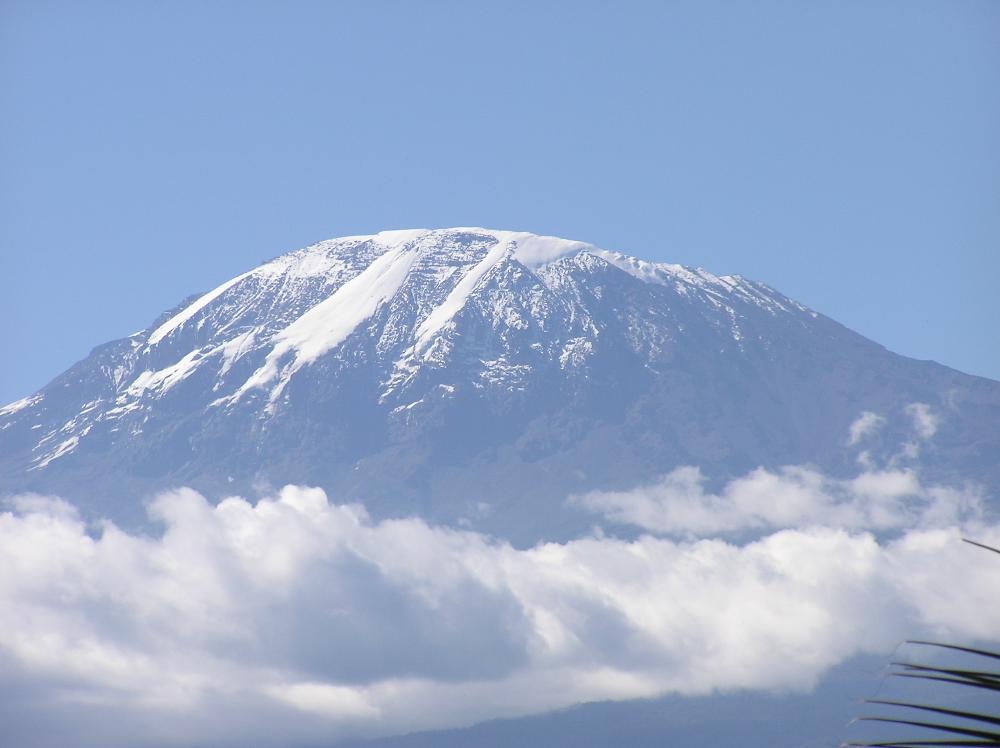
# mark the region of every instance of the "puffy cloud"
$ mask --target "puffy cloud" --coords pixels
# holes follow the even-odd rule
[[[971,488],[960,490],[935,485],[923,486],[912,469],[868,470],[851,479],[833,479],[811,468],[790,465],[774,472],[760,468],[725,485],[717,494],[705,490],[705,479],[697,467],[680,467],[655,484],[621,492],[593,492],[571,498],[571,502],[617,522],[664,534],[702,535],[818,525],[856,529],[888,530],[907,527],[951,525],[981,516],[981,497]]]
[[[393,733],[542,711],[584,701],[744,688],[809,688],[826,669],[861,651],[887,651],[906,635],[1000,638],[1000,573],[959,540],[960,529],[931,521],[884,540],[853,528],[868,520],[898,526],[900,497],[936,498],[904,471],[867,475],[854,482],[836,482],[804,469],[752,474],[719,494],[705,494],[696,469],[671,477],[688,527],[715,526],[685,495],[775,527],[817,517],[832,526],[781,530],[742,544],[717,539],[613,538],[598,535],[523,550],[473,532],[430,526],[418,518],[373,522],[361,507],[331,504],[321,490],[290,486],[255,504],[231,497],[214,506],[191,489],[162,494],[150,508],[164,530],[157,536],[127,533],[111,524],[90,528],[62,501],[35,496],[19,498],[0,521],[0,700],[0,733],[22,736],[29,721],[32,745],[75,745],[327,744],[338,736]],[[1000,527],[970,518],[965,529],[986,543],[1000,544]]]
[[[958,489],[946,486],[922,484],[915,469],[904,466],[919,455],[919,444],[932,438],[938,428],[938,419],[924,403],[910,403],[903,408],[916,439],[904,442],[879,465],[868,450],[861,452],[858,461],[865,470],[851,479],[833,478],[806,466],[788,466],[775,470],[759,468],[713,492],[706,489],[707,481],[696,466],[679,467],[655,483],[625,491],[596,491],[569,498],[570,503],[599,514],[613,522],[663,534],[686,536],[755,532],[814,525],[880,531],[898,530],[902,528],[952,526],[981,518],[984,506],[979,490],[971,485]],[[864,410],[849,427],[848,446],[854,446],[886,423],[884,416]]]

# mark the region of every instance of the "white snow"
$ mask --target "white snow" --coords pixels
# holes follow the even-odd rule
[[[128,398],[138,398],[148,391],[155,391],[159,394],[164,393],[191,375],[203,363],[217,354],[221,354],[222,361],[218,376],[224,375],[235,361],[249,350],[255,338],[256,330],[252,329],[218,346],[195,349],[187,354],[174,364],[155,371],[147,369],[141,372],[125,390],[124,395],[118,398],[120,403],[127,403]],[[116,408],[108,411],[108,415],[115,415],[135,409],[133,404],[124,408]]]
[[[391,413],[398,413],[402,412],[407,411],[415,407],[424,402],[423,398],[415,401],[392,409]]]
[[[463,276],[441,304],[434,308],[415,331],[416,342],[413,347],[417,353],[423,350],[444,325],[448,323],[464,305],[468,297],[486,273],[504,258],[510,250],[508,242],[498,241],[485,257]]]
[[[485,275],[509,254],[516,260],[527,267],[534,269],[567,255],[586,250],[597,251],[593,246],[583,242],[519,232],[493,230],[476,227],[464,227],[447,231],[462,231],[492,236],[497,242],[486,256],[462,277],[443,302],[432,310],[415,331],[414,351],[418,354],[425,349],[439,331],[452,320]]]
[[[647,283],[664,284],[664,279],[659,266],[653,263],[641,260],[616,252],[600,249],[594,249],[591,253],[603,259],[612,265],[633,276]]]
[[[20,399],[0,408],[0,416],[9,415],[35,404],[41,400],[43,396],[39,394]]]
[[[559,356],[560,367],[564,369],[569,366],[574,367],[578,367],[584,364],[588,356],[592,355],[593,349],[593,342],[583,337],[577,337],[566,341]]]
[[[195,371],[205,352],[201,349],[194,349],[175,364],[156,371],[147,370],[142,372],[126,390],[127,394],[138,397],[142,395],[145,390],[156,389],[165,392],[187,377]]]
[[[495,238],[500,245],[514,245],[513,257],[519,262],[532,269],[536,268],[570,254],[586,250],[597,249],[588,243],[556,237],[539,235],[528,232],[497,230],[478,227],[458,227],[447,229],[442,229],[433,233],[457,233],[461,232],[486,235]]]
[[[719,287],[723,292],[730,293],[734,287],[732,277],[720,278],[700,268],[693,270],[682,265],[667,263],[653,263],[616,252],[595,248],[591,253],[602,258],[616,267],[645,282],[668,286],[672,281],[678,291],[686,294],[686,289],[678,283],[696,287],[711,293],[709,286]]]
[[[155,345],[174,330],[181,326],[211,302],[236,284],[254,273],[256,269],[237,276],[224,283],[200,297],[193,303],[158,327],[150,336],[147,341],[147,345],[151,346]]]
[[[511,235],[510,239],[517,243],[513,257],[526,266],[533,269],[553,261],[567,255],[586,250],[592,249],[592,245],[583,242],[519,232]]]
[[[54,460],[67,454],[75,449],[79,442],[79,436],[72,436],[58,445],[55,449],[44,456],[37,459],[35,465],[28,470],[35,470],[42,469]]]
[[[250,330],[233,338],[214,350],[221,351],[223,358],[222,365],[219,374],[223,375],[227,373],[231,367],[233,363],[246,353],[251,350],[255,341],[257,329],[250,329]]]
[[[280,382],[272,393],[272,401],[279,394],[284,384],[297,370],[338,346],[364,321],[372,316],[380,306],[398,291],[419,253],[404,242],[377,258],[362,272],[342,285],[329,297],[306,312],[286,328],[274,336],[275,344],[261,368],[251,376],[235,395],[236,400],[249,389],[262,386],[278,376],[278,363],[288,353],[293,353],[294,359],[282,369]]]
[[[93,411],[98,408],[98,407],[103,401],[100,397],[84,404],[78,414],[79,415],[83,415]]]
[[[672,264],[648,262],[582,242],[522,232],[469,227],[442,229],[404,229],[326,240],[276,258],[217,286],[156,328],[128,367],[119,367],[112,374],[121,395],[105,416],[119,416],[138,408],[145,395],[167,391],[211,359],[218,399],[212,404],[233,403],[250,389],[267,386],[273,404],[297,371],[337,348],[400,291],[414,265],[424,256],[432,261],[422,263],[415,314],[405,321],[396,318],[385,350],[406,351],[394,364],[383,398],[411,381],[424,364],[438,365],[447,360],[451,346],[442,332],[453,328],[455,317],[481,289],[491,270],[514,258],[559,297],[574,287],[571,269],[552,262],[573,255],[584,272],[607,262],[645,283],[667,286],[692,300],[703,300],[710,314],[728,315],[715,323],[741,344],[744,330],[731,302],[752,303],[773,314],[785,309],[782,296],[738,276],[716,276],[706,271]],[[227,319],[201,313],[211,344],[189,352],[172,366],[150,365],[148,350],[185,325],[224,295]],[[535,325],[544,334],[549,313],[545,293],[526,306],[513,304],[502,294],[491,300],[494,328],[523,330]],[[590,343],[583,338],[567,340],[556,354],[562,367],[580,367],[592,352]],[[485,363],[485,381],[514,383],[524,374],[502,357]],[[264,356],[264,361],[242,385],[226,377],[235,361],[248,354]],[[0,415],[12,414],[38,400],[29,397],[0,409]],[[252,314],[274,315],[266,326],[248,323]],[[486,239],[465,248],[465,233]],[[452,257],[440,253],[455,244],[461,252]],[[575,296],[568,313],[575,315],[581,300]],[[256,277],[238,289],[232,288],[252,275]],[[592,291],[600,299],[602,288],[598,283]]]
[[[380,243],[392,247],[398,247],[415,241],[430,233],[430,230],[418,228],[419,229],[409,229],[382,231],[371,237]]]
[[[301,277],[305,278],[322,275],[329,275],[343,267],[343,261],[334,255],[318,250],[325,249],[322,245],[304,253],[298,260],[287,269],[286,277],[291,278]]]

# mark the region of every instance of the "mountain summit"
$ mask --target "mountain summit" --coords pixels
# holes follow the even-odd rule
[[[527,539],[573,532],[584,520],[565,507],[566,496],[591,489],[628,488],[690,463],[722,478],[756,467],[808,462],[843,473],[855,460],[844,448],[849,425],[864,411],[890,416],[916,401],[943,411],[934,447],[922,456],[930,474],[1000,484],[1000,384],[894,354],[760,283],[676,265],[648,262],[580,242],[517,232],[456,228],[395,231],[329,240],[275,258],[165,313],[147,329],[103,346],[32,396],[0,409],[0,490],[54,491],[93,511],[130,523],[143,515],[135,497],[186,484],[218,497],[291,482],[324,486],[337,500],[363,502],[378,516],[414,514]]]

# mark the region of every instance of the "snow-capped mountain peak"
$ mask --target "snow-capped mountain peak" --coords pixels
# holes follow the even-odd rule
[[[185,302],[140,332],[96,349],[90,357],[30,397],[0,409],[0,459],[13,487],[74,483],[98,460],[110,460],[144,487],[166,480],[312,482],[355,490],[360,497],[412,495],[423,501],[464,503],[503,490],[518,492],[613,484],[685,463],[754,466],[780,454],[791,463],[811,458],[794,439],[809,424],[834,438],[869,400],[873,371],[899,370],[899,358],[760,283],[678,265],[650,262],[582,242],[518,232],[467,227],[392,231],[327,240],[277,257]],[[886,373],[879,397],[892,401],[907,389]],[[530,490],[514,475],[535,475]]]
[[[162,367],[141,369],[122,392],[137,397],[167,390],[213,360],[224,375],[247,354],[267,349],[263,362],[234,390],[220,383],[216,390],[230,389],[212,402],[232,406],[253,390],[265,390],[269,404],[276,403],[292,378],[303,368],[339,347],[357,329],[398,296],[414,303],[409,314],[397,317],[393,324],[405,326],[382,332],[386,339],[410,345],[396,346],[391,380],[398,385],[401,371],[413,371],[454,324],[454,320],[480,286],[506,264],[515,264],[534,281],[542,294],[558,294],[560,273],[546,268],[563,259],[584,256],[604,262],[647,284],[672,285],[679,294],[702,293],[730,315],[733,334],[739,340],[737,314],[723,300],[735,293],[766,308],[787,310],[784,302],[735,280],[676,265],[650,263],[576,241],[518,232],[472,228],[402,230],[330,240],[279,257],[226,282],[183,307],[149,334],[144,351],[151,362],[158,360],[157,348],[173,348],[172,342],[208,325],[210,346],[185,351]],[[533,322],[544,323],[544,311],[536,307]],[[268,317],[260,319],[261,301],[268,303]],[[248,309],[255,311],[255,319],[247,320]],[[497,309],[501,321],[509,310]]]

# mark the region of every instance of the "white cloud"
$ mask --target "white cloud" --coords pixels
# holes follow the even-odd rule
[[[865,437],[875,432],[886,421],[883,417],[871,411],[863,411],[860,416],[851,423],[849,430],[848,445],[852,446],[858,443]]]
[[[890,464],[895,465],[908,461],[915,461],[920,455],[922,445],[933,437],[939,428],[940,420],[938,416],[931,411],[930,406],[924,403],[916,402],[906,405],[903,409],[910,421],[913,437],[900,445],[897,453],[890,458]]]
[[[303,682],[292,685],[274,686],[264,689],[268,695],[297,709],[308,712],[314,712],[322,716],[336,718],[350,718],[354,717],[377,718],[381,711],[370,702],[363,689],[332,685],[320,682]]]
[[[922,440],[927,440],[934,436],[939,426],[939,420],[937,416],[931,412],[930,407],[924,403],[915,402],[910,404],[905,407],[905,411],[910,417],[914,428],[918,437]]]
[[[915,402],[903,406],[902,411],[907,418],[901,430],[897,428],[894,433],[909,432],[909,436],[900,440],[894,452],[875,454],[869,449],[861,451],[857,456],[857,462],[866,469],[874,469],[881,461],[892,467],[915,461],[920,455],[922,445],[934,437],[940,425],[940,418],[927,403]],[[849,425],[846,446],[855,447],[867,440],[887,424],[887,417],[871,411],[864,411]]]
[[[704,535],[816,525],[854,529],[888,530],[907,527],[951,525],[981,515],[981,499],[972,489],[958,490],[922,485],[914,471],[905,469],[869,470],[851,479],[833,479],[813,469],[790,465],[774,472],[760,468],[728,483],[717,494],[705,490],[705,479],[696,467],[677,468],[657,483],[622,492],[592,492],[571,498],[571,502],[621,524],[633,525],[652,532],[677,535]]]
[[[678,541],[648,536],[627,540],[593,536],[521,550],[472,532],[432,527],[417,519],[372,522],[360,507],[334,505],[317,489],[290,487],[255,505],[232,497],[215,506],[190,489],[159,496],[150,510],[166,527],[161,537],[129,534],[109,524],[89,529],[63,501],[24,497],[0,518],[0,690],[19,694],[22,714],[35,715],[34,745],[64,745],[68,729],[76,745],[293,744],[464,724],[479,720],[542,711],[583,701],[743,688],[807,688],[828,668],[860,651],[886,651],[907,635],[1000,638],[1000,576],[947,525],[962,494],[923,486],[905,471],[873,473],[853,482],[833,481],[806,469],[753,473],[717,495],[705,495],[696,469],[672,477],[673,494],[705,500],[724,514],[776,526],[807,518],[829,520],[833,526],[782,530],[743,545],[716,539]],[[868,532],[843,529],[886,516],[898,527],[899,499],[916,496],[924,507],[915,519],[922,524],[937,501],[944,508],[932,521],[880,542]],[[984,542],[1000,545],[1000,527],[975,521],[965,529]],[[712,518],[688,502],[679,518],[688,526],[712,527]],[[0,710],[3,734],[24,733],[13,712]],[[90,733],[96,714],[103,727]]]

